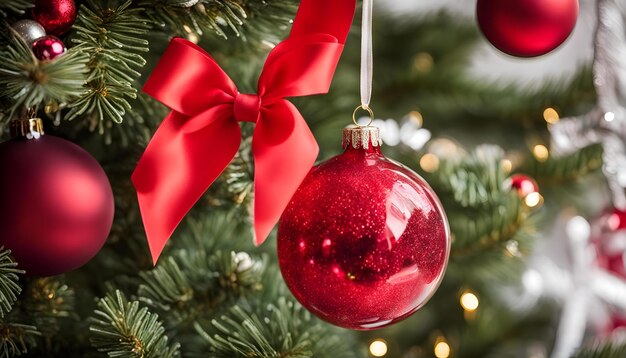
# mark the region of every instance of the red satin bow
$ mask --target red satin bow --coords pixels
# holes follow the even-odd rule
[[[210,56],[199,47],[188,41],[178,38],[174,38],[142,90],[172,109],[153,137],[131,177],[136,189],[153,261],[156,262],[167,241],[183,218],[234,157],[240,145],[241,135],[238,121],[256,122],[252,146],[255,161],[254,202],[255,240],[257,245],[263,242],[279,219],[292,196],[315,162],[318,152],[318,146],[305,121],[295,107],[283,98],[327,93],[353,18],[356,0],[302,0],[289,38],[278,45],[270,52],[259,80],[257,95],[241,94],[230,79]]]

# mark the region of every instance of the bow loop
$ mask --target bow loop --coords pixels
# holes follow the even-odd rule
[[[314,34],[303,38],[289,39],[280,44],[271,52],[265,65],[259,81],[259,93],[263,98],[272,99],[319,94],[328,92],[336,66],[345,45],[339,43],[335,37],[325,34]]]
[[[173,38],[169,45],[142,89],[143,91],[175,111],[189,116],[193,116],[213,106],[230,102],[238,92],[234,83],[211,56],[198,46],[182,38]],[[207,79],[211,80],[211,84],[207,86]]]
[[[271,51],[259,81],[258,94],[240,94],[235,85],[210,55],[193,43],[180,38],[174,38],[142,90],[172,109],[153,137],[132,176],[132,180],[137,192],[142,216],[153,261],[156,262],[171,235],[187,213],[222,172],[237,153],[242,138],[238,121],[255,122],[252,148],[255,164],[255,191],[254,212],[256,243],[261,244],[270,233],[298,187],[313,165],[318,153],[318,146],[305,121],[295,107],[283,98],[327,92],[348,33],[356,5],[356,0],[302,0],[290,37]]]

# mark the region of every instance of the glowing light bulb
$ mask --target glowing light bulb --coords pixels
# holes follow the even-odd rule
[[[604,116],[604,120],[607,122],[612,122],[615,118],[615,114],[612,112],[606,112]]]
[[[546,161],[549,157],[549,152],[546,146],[542,145],[536,145],[533,149],[533,154],[538,161],[542,162]]]
[[[443,338],[439,338],[436,343],[434,347],[434,353],[437,358],[447,358],[450,356],[451,350],[449,345]]]
[[[554,124],[558,122],[560,120],[560,116],[557,111],[553,108],[546,108],[543,113],[544,120],[548,123],[550,124]]]
[[[426,153],[420,160],[420,165],[423,170],[427,172],[432,173],[436,171],[439,167],[439,158],[433,154],[431,153]]]
[[[382,357],[386,355],[388,350],[387,345],[385,341],[381,339],[377,339],[372,342],[369,347],[370,353],[372,356],[377,357]]]
[[[525,204],[529,207],[532,208],[537,206],[541,204],[543,197],[538,192],[535,192],[528,194],[524,199]]]
[[[474,312],[479,306],[479,302],[478,298],[474,293],[467,291],[461,295],[460,302],[461,305],[464,310],[470,312]]]

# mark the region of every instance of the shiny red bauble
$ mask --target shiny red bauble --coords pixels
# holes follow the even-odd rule
[[[532,193],[538,192],[539,188],[537,182],[532,178],[522,174],[516,174],[510,177],[511,188],[517,192],[520,198],[523,198]]]
[[[280,220],[278,231],[278,256],[280,268],[287,285],[298,301],[318,317],[341,327],[362,330],[377,329],[405,318],[424,305],[434,293],[443,277],[450,251],[449,229],[445,214],[435,193],[423,179],[411,170],[384,157],[379,147],[373,127],[346,129],[344,136],[345,152],[313,168],[295,194]]]
[[[43,26],[48,34],[59,36],[70,30],[76,20],[77,10],[74,0],[35,0],[32,12],[33,17],[37,22]]]
[[[575,26],[578,14],[578,0],[477,0],[477,21],[486,38],[497,48],[507,54],[520,57],[531,57],[543,55],[553,50],[564,42],[569,37]]]
[[[38,39],[33,43],[32,48],[33,53],[37,59],[42,60],[52,60],[58,57],[66,52],[66,48],[63,42],[58,38],[54,36],[45,36]]]
[[[114,199],[108,179],[98,162],[80,147],[66,140],[48,135],[44,135],[37,139],[13,139],[0,144],[0,167],[2,171],[0,178],[0,245],[11,249],[20,269],[25,269],[28,275],[49,276],[64,273],[80,267],[91,259],[103,247],[112,225],[114,210]]]

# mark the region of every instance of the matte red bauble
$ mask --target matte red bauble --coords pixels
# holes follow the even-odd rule
[[[48,34],[59,36],[70,30],[76,19],[76,6],[74,0],[35,0],[32,12],[34,20],[35,20],[43,26]]]
[[[37,59],[42,60],[52,60],[58,57],[66,52],[66,48],[62,41],[58,38],[54,36],[45,36],[36,40],[33,44],[32,49],[33,53]]]
[[[477,0],[477,21],[486,38],[498,49],[510,55],[521,57],[531,57],[543,55],[555,49],[569,37],[575,26],[578,14],[578,0]]]
[[[446,217],[438,198],[425,181],[414,172],[384,157],[381,152],[378,127],[354,127],[344,131],[344,153],[312,169],[292,199],[281,219],[278,230],[278,256],[281,272],[288,286],[299,302],[316,315],[329,322],[342,327],[361,330],[376,329],[406,318],[424,305],[433,294],[442,280],[450,251],[449,229]]]
[[[521,174],[516,174],[510,177],[511,184],[511,188],[515,190],[518,194],[521,199],[532,193],[538,192],[539,188],[537,182],[533,179],[525,175]]]
[[[38,118],[13,123],[13,132],[20,136],[0,144],[0,167],[2,171],[0,178],[0,244],[11,250],[20,268],[26,270],[27,274],[37,276],[51,276],[74,270],[87,262],[103,247],[112,225],[114,210],[113,194],[107,177],[97,161],[80,147],[66,140],[48,135],[41,135],[41,122]]]

